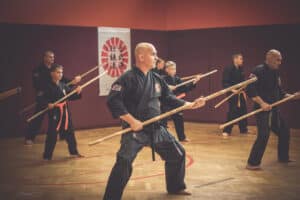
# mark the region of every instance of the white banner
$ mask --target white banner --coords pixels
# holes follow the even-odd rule
[[[131,50],[130,29],[126,28],[118,28],[102,27],[98,27],[98,62],[101,67],[99,69],[99,73],[101,73],[106,69],[107,73],[99,79],[99,95],[104,96],[108,95],[112,84],[116,79],[126,71],[131,68]]]

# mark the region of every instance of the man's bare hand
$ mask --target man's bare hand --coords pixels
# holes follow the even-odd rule
[[[200,74],[198,75],[194,78],[195,80],[194,79],[193,84],[195,84],[201,79],[201,75]]]
[[[80,94],[82,90],[81,86],[79,86],[75,89],[78,95],[79,94]]]
[[[130,123],[130,127],[131,127],[133,131],[139,131],[143,129],[143,125],[142,122],[136,119],[134,120]]]
[[[176,86],[170,85],[168,85],[169,89],[172,91],[176,89]]]
[[[264,112],[265,111],[270,111],[272,108],[273,107],[269,104],[264,102],[260,104],[260,105]]]
[[[75,76],[72,82],[74,84],[76,84],[80,82],[82,78],[80,77],[82,76]]]
[[[56,106],[52,103],[49,103],[48,106],[49,111],[50,110],[54,108]]]
[[[204,106],[206,102],[204,98],[202,97],[201,97],[197,99],[193,102],[186,102],[186,105],[188,105],[188,109],[196,109]]]

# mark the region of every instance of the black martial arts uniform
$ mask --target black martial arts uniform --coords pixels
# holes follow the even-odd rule
[[[245,100],[246,97],[245,93],[241,93],[235,95],[228,100],[229,106],[227,116],[227,122],[239,117],[247,113],[246,98]],[[230,66],[225,68],[223,74],[223,81],[222,79],[223,88],[227,88],[231,86],[239,83],[244,81],[245,79],[244,71],[243,71],[242,67],[238,67],[238,68],[233,65]],[[247,125],[247,119],[245,119],[238,122],[239,127],[240,131],[241,134],[246,133],[248,132]],[[234,125],[226,126],[223,132],[230,134]],[[228,93],[229,96],[232,93]]]
[[[132,163],[141,149],[145,146],[150,146],[156,151],[165,162],[165,169],[167,189],[168,193],[174,193],[186,188],[184,181],[185,171],[185,150],[166,129],[158,122],[147,126],[138,132],[132,132],[122,135],[121,146],[117,154],[116,162],[111,172],[107,185],[104,197],[105,200],[117,200],[121,199],[123,191],[132,173]],[[157,74],[150,71],[145,75],[136,67],[133,68],[120,77],[112,86],[107,102],[109,108],[114,118],[116,118],[129,113],[139,120],[144,121],[160,114],[160,103],[168,104],[173,107],[177,107],[182,105],[186,102],[176,98],[170,91],[164,80]],[[126,122],[122,122],[123,129],[129,126]]]
[[[182,112],[172,115],[171,118],[175,124],[175,128],[179,141],[182,141],[186,139],[186,136],[184,130],[184,125],[183,114]],[[196,85],[192,83],[190,83],[188,84],[177,88],[172,92],[179,98],[183,98],[185,95],[185,93],[190,91],[195,88]],[[163,76],[163,78],[169,86],[170,85],[175,86],[181,83],[182,83],[182,81],[179,76],[175,75],[174,77],[167,75],[168,76]],[[166,112],[172,109],[170,106],[162,104],[162,111],[165,112]],[[161,121],[163,121],[163,126],[164,124],[167,128],[167,119],[165,119]]]
[[[161,76],[165,76],[166,74],[165,70],[163,69],[159,69],[156,67],[152,69],[152,71],[160,75]]]
[[[72,155],[76,155],[78,154],[76,141],[74,133],[74,128],[72,123],[71,114],[67,102],[69,100],[75,100],[81,98],[81,94],[76,93],[71,96],[65,101],[59,104],[52,109],[48,111],[48,128],[43,158],[51,160],[54,149],[56,144],[58,132],[59,134],[60,132],[65,139],[68,145],[69,153]],[[48,103],[52,103],[62,98],[67,94],[71,92],[71,89],[64,83],[60,81],[58,85],[51,81],[44,89],[44,94],[42,98],[43,105],[48,105]]]
[[[258,132],[257,138],[253,146],[248,160],[248,164],[255,166],[260,165],[263,155],[264,154],[271,130],[278,136],[278,160],[282,162],[287,162],[289,159],[289,147],[290,131],[288,127],[281,117],[278,108],[274,107],[271,111],[267,111],[261,112],[256,115],[256,120]],[[270,68],[267,64],[263,64],[256,67],[250,76],[250,77],[255,76],[259,79],[247,87],[247,92],[248,96],[252,98],[258,96],[262,98],[266,103],[271,104],[283,98],[286,94],[281,87],[281,82],[278,70],[274,70]],[[261,108],[256,102],[254,105],[254,109]]]
[[[48,106],[44,105],[42,101],[44,93],[44,91],[46,87],[51,81],[50,68],[49,68],[44,64],[42,63],[36,67],[32,72],[32,76],[33,86],[35,90],[36,95],[35,100],[36,100],[35,113],[36,113]],[[43,114],[31,121],[28,126],[27,130],[25,134],[25,139],[34,141],[34,140],[36,136],[39,132],[40,131],[45,114]],[[72,80],[66,79],[68,78],[63,77],[61,81],[65,83],[67,83],[71,81]]]

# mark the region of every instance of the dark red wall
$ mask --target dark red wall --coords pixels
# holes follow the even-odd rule
[[[245,26],[270,25],[276,24],[294,24],[300,22],[299,7],[300,9],[300,1],[296,0],[184,0],[186,1],[178,0],[169,0],[167,5],[166,20],[166,30],[173,30],[195,29],[204,28],[228,27]]]
[[[175,60],[178,65],[178,71],[181,76],[188,75],[199,72],[203,72],[216,68],[221,69],[230,63],[232,54],[238,52],[243,53],[245,61],[245,71],[248,76],[253,67],[263,62],[266,51],[273,48],[280,50],[283,55],[283,63],[281,68],[283,85],[288,92],[294,92],[300,89],[299,68],[299,64],[298,59],[300,55],[298,49],[300,42],[300,25],[280,25],[278,26],[244,27],[236,28],[203,29],[199,30],[183,31],[173,31],[168,33],[169,43],[169,58]],[[216,110],[213,107],[219,99],[208,103],[208,106],[200,110],[190,112],[186,115],[186,119],[196,121],[220,122],[224,121],[227,105],[223,106]],[[222,70],[220,72],[200,82],[198,87],[193,91],[189,98],[196,97],[202,94],[206,95],[220,89],[221,88]],[[286,116],[288,122],[292,127],[299,128],[300,106],[299,102],[292,102],[282,106],[284,115]],[[249,100],[249,111],[252,107]]]
[[[284,59],[282,70],[283,86],[291,92],[298,90],[300,85],[298,64],[300,37],[300,25],[279,25],[277,26],[209,29],[178,31],[158,31],[132,30],[131,34],[132,40],[132,50],[137,42],[146,41],[152,42],[156,46],[161,57],[171,59],[178,63],[178,74],[182,76],[207,71],[218,68],[220,72],[202,80],[194,91],[186,99],[192,99],[201,95],[206,95],[221,89],[221,82],[222,68],[230,62],[231,53],[242,52],[245,58],[245,68],[247,75],[254,66],[263,62],[265,52],[272,47],[282,51]],[[97,28],[28,25],[0,24],[0,64],[1,68],[0,83],[0,89],[7,89],[19,86],[23,88],[22,94],[0,102],[1,135],[22,135],[26,124],[18,114],[18,110],[34,101],[34,93],[31,80],[31,70],[38,64],[45,49],[54,49],[56,56],[56,62],[65,66],[65,76],[72,77],[87,70],[97,64]],[[107,126],[118,123],[111,116],[107,109],[105,102],[105,97],[98,97],[98,81],[84,90],[82,100],[70,103],[76,128],[89,128]],[[211,101],[205,108],[196,111],[186,112],[185,118],[192,121],[211,122],[220,122],[224,121],[227,105],[217,110],[212,109],[215,101]],[[291,102],[282,107],[290,125],[295,128],[299,128],[300,109],[299,102]],[[96,72],[89,77],[96,76]]]
[[[22,94],[0,102],[1,119],[0,130],[0,135],[15,134],[22,134],[27,123],[17,114],[23,107],[34,102],[34,91],[32,87],[31,75],[31,71],[41,60],[43,51],[47,49],[52,49],[55,53],[55,58],[56,62],[65,66],[64,71],[65,75],[71,78],[76,75],[84,72],[96,65],[98,61],[97,52],[97,28],[51,26],[31,25],[20,25],[0,24],[0,64],[1,68],[0,83],[0,90],[9,89],[18,86],[22,87]],[[99,97],[99,82],[96,82],[84,90],[82,100],[71,103],[72,112],[76,128],[89,128],[107,126],[117,122],[112,119],[110,114],[107,109],[105,101],[105,97]],[[149,41],[156,45],[162,57],[167,57],[167,32],[154,31],[132,30],[132,48],[140,41]],[[85,81],[98,74],[95,72],[84,80]],[[28,113],[26,118],[33,113]]]
[[[89,0],[87,1],[81,0],[0,0],[0,22],[12,23],[33,24],[84,26],[94,27],[99,26],[128,27],[137,29],[160,30],[178,30],[208,28],[223,27],[250,26],[255,25],[286,24],[294,24],[300,22],[300,17],[299,13],[300,3],[298,0]]]
[[[61,25],[82,26],[94,27],[99,26],[128,27],[142,29],[148,29],[161,30],[165,29],[165,16],[164,1],[156,0],[87,0],[89,1],[81,0],[28,0],[24,1],[16,0],[0,0],[0,22],[14,23],[31,24]]]

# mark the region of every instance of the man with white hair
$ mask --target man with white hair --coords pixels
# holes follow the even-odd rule
[[[283,120],[280,115],[278,107],[271,107],[270,103],[271,104],[289,95],[285,92],[283,90],[281,86],[281,81],[278,70],[280,65],[281,65],[282,59],[281,53],[277,50],[274,49],[267,51],[266,56],[265,63],[260,65],[255,68],[250,77],[256,76],[258,80],[247,87],[247,93],[252,99],[255,102],[254,109],[262,108],[265,111],[256,115],[257,130],[258,130],[257,138],[253,146],[248,160],[248,164],[246,168],[250,170],[259,170],[262,158],[265,151],[271,129],[278,137],[278,161],[282,163],[287,163],[292,161],[289,158],[289,148],[290,132],[289,128]]]
[[[125,187],[132,173],[132,164],[138,153],[145,146],[150,146],[165,162],[165,172],[167,189],[168,193],[178,195],[190,195],[190,192],[185,191],[186,187],[184,180],[185,174],[185,150],[175,139],[159,122],[143,127],[142,121],[152,118],[161,114],[160,104],[168,104],[174,108],[186,104],[190,104],[190,109],[198,108],[205,105],[205,100],[202,98],[197,99],[193,104],[176,98],[169,89],[166,83],[158,74],[153,72],[152,69],[157,58],[157,53],[155,47],[149,43],[139,43],[135,49],[136,66],[135,66],[120,77],[112,85],[111,90],[108,96],[107,104],[114,118],[121,118],[123,128],[131,127],[133,131],[122,135],[121,146],[117,154],[116,162],[111,172],[103,199],[108,200],[117,200],[121,199]]]

